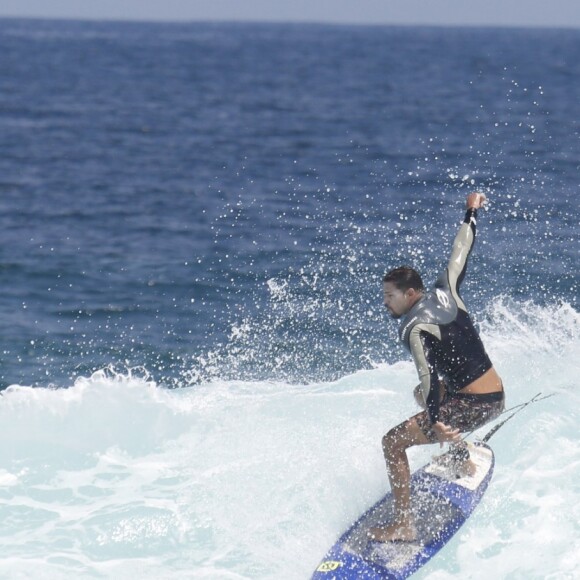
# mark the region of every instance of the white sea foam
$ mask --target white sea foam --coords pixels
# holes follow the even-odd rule
[[[388,488],[379,442],[385,430],[415,410],[409,388],[417,381],[411,362],[402,362],[347,376],[337,382],[301,386],[278,383],[215,382],[178,390],[162,389],[144,374],[103,372],[78,380],[69,389],[36,389],[14,386],[0,396],[0,417],[5,443],[0,449],[0,515],[2,522],[0,577],[48,579],[78,577],[131,578],[307,578],[338,535]],[[416,578],[573,578],[579,568],[579,499],[578,396],[575,391],[580,369],[580,316],[566,304],[547,308],[497,299],[482,325],[482,335],[507,387],[508,407],[525,401],[538,392],[558,394],[527,408],[509,422],[491,440],[497,456],[494,478],[481,505],[448,546]],[[419,467],[436,448],[411,450],[412,464]]]

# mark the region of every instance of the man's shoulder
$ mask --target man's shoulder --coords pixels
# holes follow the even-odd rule
[[[421,326],[436,325],[445,325],[450,323],[457,317],[457,306],[451,293],[446,287],[438,287],[437,285],[431,290],[427,292],[418,304],[410,311],[402,322],[399,333],[402,341],[408,343],[409,337],[413,328],[420,328]]]
[[[457,314],[457,305],[453,296],[448,286],[436,284],[432,290],[426,292],[422,299],[408,314],[402,322],[402,329],[419,324],[447,324],[453,320]]]

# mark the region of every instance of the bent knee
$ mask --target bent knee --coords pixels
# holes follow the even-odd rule
[[[382,447],[385,452],[389,450],[406,449],[405,438],[404,439],[400,425],[390,430],[383,436],[382,441]]]
[[[430,442],[419,426],[415,418],[411,419],[395,427],[386,433],[382,439],[382,446],[385,454],[403,452],[411,446],[428,444]]]

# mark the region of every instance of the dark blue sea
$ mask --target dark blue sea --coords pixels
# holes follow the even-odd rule
[[[91,578],[307,578],[339,533],[388,488],[380,446],[381,434],[412,412],[415,371],[381,302],[383,272],[402,263],[415,266],[431,284],[445,264],[470,191],[484,191],[490,202],[478,218],[478,237],[462,293],[506,386],[509,404],[520,404],[539,391],[558,395],[525,411],[497,434],[496,474],[484,503],[455,540],[425,570],[424,578],[573,578],[580,566],[576,545],[579,466],[577,377],[580,369],[579,223],[580,215],[580,30],[340,26],[284,24],[163,24],[0,19],[0,378],[0,415],[5,445],[0,454],[1,576],[8,578]],[[415,465],[429,457],[420,450]]]

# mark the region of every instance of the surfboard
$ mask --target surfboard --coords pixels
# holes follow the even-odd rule
[[[327,553],[312,576],[312,580],[401,580],[410,576],[437,554],[469,517],[480,501],[492,477],[494,465],[494,455],[492,449],[483,442],[469,445],[470,456],[477,468],[472,476],[460,476],[444,455],[434,459],[427,465],[413,473],[411,481],[411,502],[419,538],[413,542],[396,542],[380,543],[369,538],[367,533],[370,528],[386,526],[393,518],[393,498],[390,492],[369,509],[344,533]]]

